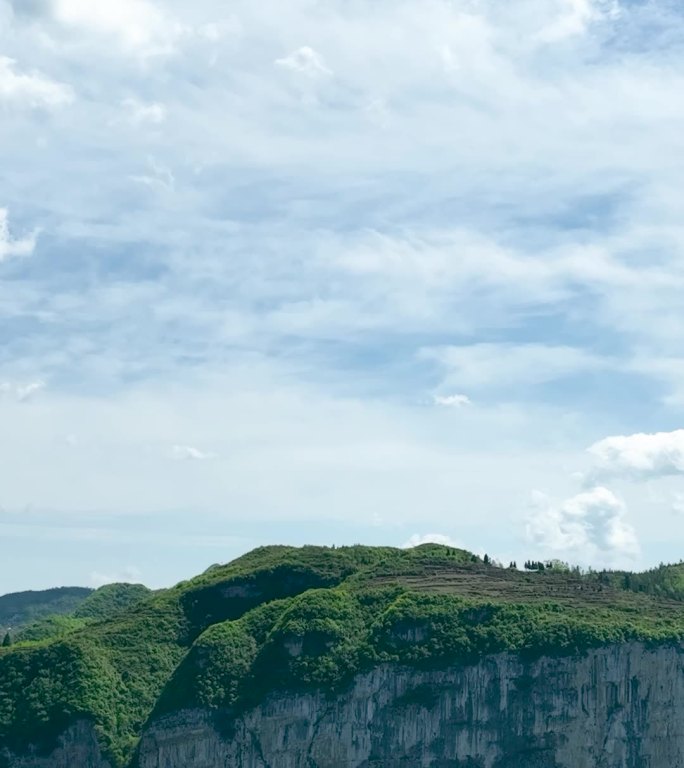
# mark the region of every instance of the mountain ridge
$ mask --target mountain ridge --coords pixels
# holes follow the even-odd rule
[[[318,691],[334,698],[358,677],[384,665],[427,670],[476,665],[495,654],[510,653],[522,659],[568,657],[595,649],[642,642],[647,647],[674,647],[684,638],[684,590],[678,591],[681,564],[661,567],[626,580],[623,572],[577,573],[560,567],[524,572],[487,563],[465,550],[425,544],[410,551],[384,547],[263,547],[166,590],[153,593],[114,616],[74,629],[60,637],[21,643],[0,653],[0,753],[7,755],[50,752],[69,728],[82,720],[93,723],[100,747],[113,768],[133,765],[141,737],[156,721],[182,711],[222,712],[236,722],[271,696],[287,692],[302,696]]]

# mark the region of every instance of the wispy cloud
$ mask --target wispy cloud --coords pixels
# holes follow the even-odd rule
[[[18,239],[12,237],[9,228],[9,211],[5,208],[0,208],[0,263],[11,258],[21,258],[29,256],[33,254],[36,244],[37,235],[35,233],[29,236]]]
[[[145,174],[138,174],[130,176],[132,181],[154,188],[159,188],[168,191],[172,191],[175,186],[175,177],[171,169],[158,161],[153,157],[148,157],[147,164],[149,172]]]
[[[16,60],[5,56],[0,56],[0,103],[22,107],[52,109],[66,106],[73,103],[75,96],[71,86],[53,80],[39,72],[25,72],[18,69]]]
[[[435,405],[446,407],[459,408],[472,405],[472,401],[467,395],[461,394],[453,394],[449,395],[435,395],[433,399]]]
[[[17,399],[24,402],[42,390],[46,388],[46,383],[40,380],[36,380],[23,385],[19,385],[15,388]]]
[[[433,533],[427,534],[413,534],[401,547],[407,549],[414,548],[424,544],[433,543],[455,548],[465,549],[462,543],[451,537],[445,534]]]
[[[134,98],[127,98],[122,101],[122,106],[129,121],[135,125],[149,124],[154,125],[161,125],[166,119],[167,115],[167,111],[164,105],[157,102],[148,103],[142,102]]]
[[[90,585],[97,588],[114,583],[140,583],[142,575],[142,571],[138,568],[134,566],[128,566],[121,571],[110,573],[105,573],[98,571],[93,571],[90,575]]]
[[[275,66],[286,69],[312,77],[333,74],[325,65],[322,56],[309,46],[303,46],[284,57],[280,58],[275,61]]]
[[[466,346],[452,346],[423,349],[420,354],[423,359],[436,361],[444,371],[443,386],[456,386],[471,389],[507,390],[514,387],[539,384],[607,367],[609,362],[582,349],[535,344],[475,344]]]
[[[684,14],[676,3],[526,0],[524,7],[487,0],[326,2],[313,15],[308,3],[235,3],[134,0],[0,0],[0,147],[5,211],[0,219],[0,379],[13,384],[0,400],[3,427],[18,437],[0,450],[4,504],[58,504],[61,509],[163,510],[177,523],[180,508],[263,519],[343,520],[351,532],[387,510],[408,539],[417,509],[425,510],[422,530],[455,530],[468,542],[474,526],[486,526],[501,553],[519,532],[509,510],[520,509],[541,476],[553,500],[577,496],[571,473],[596,460],[584,450],[605,435],[653,434],[678,427],[682,410],[684,251],[681,196],[683,103],[671,96],[684,89]],[[615,494],[624,497],[646,559],[657,561],[684,544],[683,532],[663,544],[630,476],[653,476],[671,465],[660,459],[646,473],[611,457]],[[51,383],[31,409],[18,401],[16,389],[38,379]],[[204,462],[185,453],[186,467],[171,461],[174,445],[231,459]],[[78,444],[68,451],[60,435],[78,434]],[[30,232],[41,225],[40,249]]]
[[[25,402],[34,396],[46,387],[46,383],[41,380],[35,380],[24,383],[18,383],[10,381],[0,381],[0,395],[4,394],[9,395],[20,402]]]
[[[216,454],[209,452],[203,451],[193,446],[185,445],[175,445],[171,450],[171,457],[176,460],[183,461],[205,461],[211,459],[216,458]]]

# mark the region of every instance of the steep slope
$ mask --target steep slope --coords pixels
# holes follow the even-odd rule
[[[495,765],[497,750],[469,752],[478,762],[465,762],[465,747],[437,747],[438,740],[469,739],[480,726],[497,739],[495,711],[511,706],[499,727],[535,744],[544,736],[543,722],[535,720],[523,699],[525,689],[557,720],[553,738],[565,739],[579,716],[597,719],[579,767],[596,746],[605,712],[621,709],[627,729],[635,706],[672,707],[680,690],[659,688],[650,666],[662,663],[675,675],[684,631],[684,602],[628,589],[617,575],[587,575],[550,569],[535,574],[494,567],[461,550],[431,545],[406,551],[387,548],[265,547],[151,597],[107,620],[94,623],[57,640],[30,643],[0,652],[0,750],[6,766],[66,767],[78,748],[82,765],[129,765],[210,768],[226,765],[280,768],[315,765],[335,767],[335,744],[348,749],[346,766],[431,765],[445,767]],[[553,669],[567,684],[562,701],[540,684]],[[416,762],[416,749],[427,749],[422,732],[431,730],[430,762]],[[679,721],[671,721],[673,766],[678,765]],[[617,688],[606,688],[603,669],[610,666]],[[337,732],[330,712],[337,712],[349,729]],[[54,755],[45,762],[17,758],[33,754]],[[206,757],[190,760],[183,752],[187,747]],[[649,763],[606,763],[631,768]],[[637,754],[633,745],[624,753],[628,761]],[[405,762],[388,762],[394,750]],[[640,741],[651,738],[640,724]],[[318,763],[304,761],[316,750]],[[442,720],[453,730],[441,734]],[[285,758],[291,744],[294,763]]]

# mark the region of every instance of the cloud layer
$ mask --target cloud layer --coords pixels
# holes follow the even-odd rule
[[[639,479],[665,484],[664,499],[682,493],[678,436],[684,401],[684,291],[683,104],[673,96],[684,88],[684,15],[677,3],[600,0],[453,0],[310,3],[128,0],[0,0],[0,383],[0,418],[15,437],[0,446],[2,508],[49,510],[58,519],[76,513],[167,516],[170,527],[187,518],[223,520],[229,530],[247,520],[240,542],[266,537],[407,541],[416,530],[457,531],[465,545],[523,559],[528,545],[520,516],[531,488],[543,485],[552,500],[531,529],[534,541],[571,545],[609,559],[635,552],[634,531],[646,563],[680,557],[684,531],[663,538]],[[130,561],[120,541],[87,571],[120,572]],[[587,486],[580,496],[573,473],[582,471]],[[290,521],[281,529],[263,527],[263,520]]]

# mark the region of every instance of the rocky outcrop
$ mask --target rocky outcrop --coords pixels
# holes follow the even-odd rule
[[[684,768],[684,656],[681,648],[648,649],[636,644],[599,649],[581,657],[545,658],[527,663],[510,653],[491,657],[476,666],[451,668],[444,671],[424,671],[384,666],[358,677],[346,692],[330,700],[322,695],[275,696],[232,724],[199,712],[185,712],[154,725],[144,736],[140,752],[140,768],[217,768],[227,766],[238,768],[511,768]],[[221,730],[232,728],[232,739],[220,735],[216,722]]]
[[[59,739],[56,748],[48,755],[43,755],[34,750],[31,754],[21,757],[13,756],[8,754],[0,755],[0,764],[6,764],[13,768],[110,768],[109,763],[103,758],[93,725],[82,721],[77,723],[64,733]]]
[[[348,689],[331,699],[320,693],[274,695],[260,706],[234,720],[226,713],[183,711],[153,724],[144,735],[136,762],[143,768],[684,768],[684,647],[647,648],[633,644],[599,649],[580,656],[523,660],[512,654],[492,655],[477,665],[430,672],[384,665],[357,677]],[[14,761],[12,768],[107,768],[93,752],[92,733],[73,731],[50,759]]]

